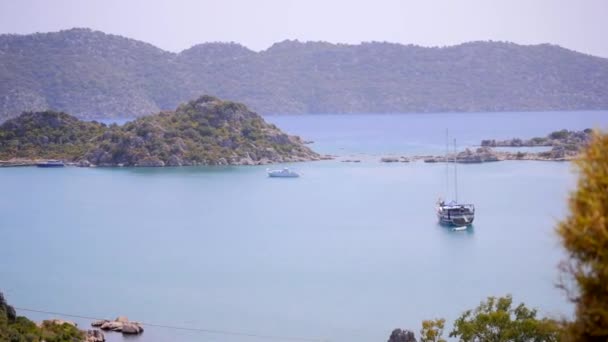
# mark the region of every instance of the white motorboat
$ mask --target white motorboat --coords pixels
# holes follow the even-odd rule
[[[291,178],[298,177],[301,175],[300,174],[288,168],[285,168],[281,169],[277,169],[273,170],[267,169],[268,176],[271,177],[278,177]]]

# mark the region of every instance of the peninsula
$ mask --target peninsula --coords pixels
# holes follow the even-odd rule
[[[202,96],[197,99],[181,105],[174,111],[164,111],[157,114],[139,118],[122,126],[82,121],[68,114],[54,111],[27,112],[0,125],[0,165],[27,164],[40,159],[60,159],[83,166],[179,166],[202,165],[257,165],[275,163],[317,160],[322,157],[307,147],[299,137],[285,134],[273,124],[266,123],[261,116],[251,111],[243,104],[223,100],[210,96]]]

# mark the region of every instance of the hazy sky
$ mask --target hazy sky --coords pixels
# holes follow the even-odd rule
[[[265,49],[274,43],[285,39],[316,40],[349,43],[374,40],[433,46],[451,45],[473,40],[505,40],[523,44],[552,43],[576,50],[608,58],[608,0],[371,0],[367,1],[341,0],[140,0],[0,0],[0,33],[28,33],[54,31],[75,27],[86,27],[145,41],[167,50],[180,51],[198,43],[213,41],[235,41],[255,50]]]

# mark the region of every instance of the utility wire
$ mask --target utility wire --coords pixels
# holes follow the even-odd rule
[[[273,340],[290,341],[324,342],[329,342],[329,340],[301,337],[270,335],[266,335],[251,333],[222,330],[187,327],[182,327],[167,325],[138,322],[139,324],[150,327],[155,327],[178,330],[194,331],[212,334],[216,334],[237,336],[257,338]],[[30,312],[47,314],[66,317],[78,318],[92,320],[105,320],[103,319],[94,317],[79,315],[56,312],[17,307],[13,307],[17,310]]]

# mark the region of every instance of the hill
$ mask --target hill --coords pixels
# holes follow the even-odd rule
[[[18,117],[6,121],[0,127],[0,160],[15,158],[42,158],[49,159],[62,158],[71,160],[83,155],[94,146],[93,139],[103,133],[108,128],[102,123],[82,121],[68,114],[61,112],[45,111],[43,112],[26,112]]]
[[[235,43],[209,43],[197,45],[180,53],[167,52],[143,42],[87,29],[72,29],[65,31],[27,35],[0,35],[0,120],[15,116],[25,110],[37,111],[50,109],[69,112],[79,117],[134,117],[174,108],[180,103],[202,93],[233,99],[249,104],[253,110],[263,113],[319,113],[485,111],[580,110],[608,109],[608,59],[591,56],[548,44],[525,46],[501,42],[474,42],[448,47],[434,48],[376,42],[351,45],[314,42],[282,41],[261,52],[255,52]]]
[[[53,342],[66,342],[91,341],[88,337],[92,334],[78,330],[74,324],[66,321],[58,320],[51,320],[45,321],[38,325],[34,322],[23,316],[17,316],[14,308],[7,303],[2,292],[0,292],[0,341],[25,341],[38,342],[42,341]]]
[[[287,135],[271,124],[266,123],[259,115],[251,111],[243,104],[222,100],[209,96],[203,96],[178,107],[175,111],[167,111],[139,118],[122,126],[112,125],[108,126],[95,122],[85,122],[65,113],[49,111],[41,112],[27,112],[0,125],[0,159],[26,158],[33,159],[55,158],[78,163],[84,166],[92,165],[105,166],[171,166],[194,165],[247,165],[297,161],[315,160],[320,157],[303,144],[299,137]]]

